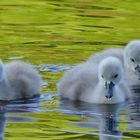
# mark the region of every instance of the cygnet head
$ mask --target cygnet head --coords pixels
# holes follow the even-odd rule
[[[0,59],[0,83],[3,79],[4,77],[4,66],[2,61]]]
[[[124,50],[124,57],[125,65],[135,72],[138,76],[138,79],[140,79],[140,40],[135,40],[130,42],[126,45],[126,46]]]
[[[112,99],[113,94],[113,90],[114,86],[118,84],[121,81],[123,73],[123,68],[122,64],[119,59],[118,59],[115,57],[108,57],[102,61],[99,65],[99,70],[98,75],[100,82],[101,82],[105,85],[104,86],[106,89],[105,97],[110,99],[111,97]]]

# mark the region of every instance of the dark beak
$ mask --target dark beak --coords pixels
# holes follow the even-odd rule
[[[109,99],[111,99],[113,95],[113,87],[116,85],[112,82],[109,83],[105,82],[105,87],[107,91],[105,94],[105,97]]]
[[[136,74],[138,77],[140,81],[140,66],[138,64],[135,68]]]
[[[135,68],[136,71],[139,72],[140,72],[140,66],[138,64]]]

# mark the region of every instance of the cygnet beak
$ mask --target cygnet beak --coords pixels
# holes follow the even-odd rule
[[[105,97],[109,99],[111,99],[113,95],[113,88],[115,85],[112,81],[110,82],[105,82],[105,87],[107,91],[105,94]]]
[[[139,81],[140,79],[140,66],[138,64],[135,68],[136,76],[137,74]]]

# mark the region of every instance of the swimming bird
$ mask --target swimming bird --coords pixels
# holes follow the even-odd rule
[[[124,49],[124,60],[125,70],[126,76],[125,76],[128,81],[131,85],[140,85],[140,40],[132,40],[134,41],[130,41],[126,46]]]
[[[91,62],[85,62],[81,64],[78,65],[64,75],[62,79],[60,81],[58,85],[58,91],[60,94],[62,98],[67,98],[73,100],[78,100],[90,103],[105,104],[113,104],[123,102],[130,97],[130,91],[123,76],[124,75],[123,68],[121,61],[115,57],[107,57],[98,64],[95,64]]]
[[[131,85],[140,85],[140,40],[134,40],[132,41],[131,41],[126,45],[124,49],[116,48],[107,49],[100,52],[96,54],[91,56],[87,61],[89,61],[93,63],[98,63],[102,61],[104,59],[110,56],[112,56],[116,57],[121,60],[121,61],[123,64],[123,66],[125,70],[125,79],[126,79],[128,84]]]
[[[38,72],[33,69],[31,65],[21,61],[15,61],[5,64],[4,65],[2,61],[0,61],[0,100],[10,100],[25,99],[32,98],[37,95],[39,94],[39,92],[41,85],[42,81],[40,76],[39,76]]]

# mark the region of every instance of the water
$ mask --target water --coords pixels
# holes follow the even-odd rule
[[[122,47],[130,40],[135,39],[139,39],[140,35],[140,30],[139,26],[140,20],[140,1],[136,0],[112,0],[47,0],[0,0],[0,57],[5,63],[14,60],[23,60],[32,64],[40,73],[44,81],[41,92],[43,95],[39,98],[27,101],[7,103],[2,102],[0,106],[0,139],[5,136],[5,140],[24,140],[28,137],[28,140],[40,140],[44,139],[53,140],[67,140],[71,139],[82,140],[96,140],[100,139],[107,140],[125,139],[136,140],[140,139],[139,129],[140,113],[139,102],[140,90],[135,87],[134,99],[133,102],[129,102],[115,106],[100,106],[82,103],[74,104],[76,103],[65,101],[59,101],[59,97],[57,93],[56,85],[64,72],[72,67],[77,63],[84,61],[92,54],[105,48],[114,47]]]
[[[72,139],[70,138],[77,139],[89,139],[112,140],[135,139],[139,139],[140,121],[139,123],[140,113],[139,101],[140,97],[139,93],[134,93],[133,100],[124,103],[113,105],[102,105],[90,104],[82,102],[76,102],[70,101],[66,99],[60,99],[58,103],[59,94],[55,94],[47,93],[33,99],[28,100],[12,101],[9,103],[3,102],[0,106],[1,110],[0,111],[0,135],[2,140],[5,133],[5,137],[9,138],[13,137],[13,139],[20,139],[28,137],[30,139],[46,139],[44,138],[53,139]],[[8,126],[9,128],[8,132],[6,131]]]

